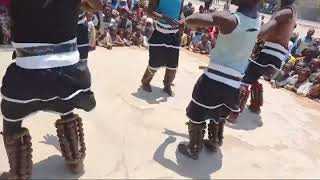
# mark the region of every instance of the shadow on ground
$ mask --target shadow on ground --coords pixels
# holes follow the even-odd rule
[[[213,153],[207,152],[204,148],[200,154],[199,160],[193,160],[181,154],[180,154],[177,149],[175,153],[176,157],[176,162],[172,161],[172,160],[165,157],[165,152],[168,146],[176,141],[176,138],[172,136],[188,137],[188,134],[179,133],[166,129],[164,133],[170,135],[157,149],[154,154],[153,159],[158,163],[164,167],[176,173],[181,176],[194,179],[212,179],[211,174],[212,174],[222,168],[222,160],[223,156],[220,148],[217,153]],[[185,143],[187,142],[182,142]]]
[[[63,157],[57,155],[53,155],[46,159],[34,164],[33,167],[33,172],[32,179],[79,179],[82,175],[83,174],[76,175],[71,173],[68,168],[65,164],[65,159],[64,161]]]
[[[84,173],[76,175],[70,172],[68,167],[66,166],[65,161],[63,157],[58,155],[53,155],[46,159],[34,164],[33,166],[33,170],[32,179],[79,179],[83,174]],[[56,136],[47,134],[48,135],[44,136],[44,141],[40,141],[40,144],[41,143],[54,146],[60,153],[61,151],[58,139]]]
[[[253,113],[249,110],[246,108],[239,116],[238,120],[236,124],[231,124],[227,123],[226,126],[233,129],[238,130],[244,130],[248,131],[257,129],[258,128],[263,126],[263,122],[261,117],[260,114]]]
[[[158,104],[162,103],[167,102],[167,100],[169,96],[165,93],[162,91],[164,90],[158,87],[154,87],[153,85],[152,89],[152,93],[144,91],[141,87],[139,88],[138,88],[137,92],[131,94],[135,97],[141,99],[145,101],[149,104]]]

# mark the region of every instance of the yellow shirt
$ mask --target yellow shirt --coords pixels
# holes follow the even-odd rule
[[[182,37],[181,38],[181,46],[186,46],[188,42],[187,34],[183,33]]]
[[[294,65],[297,63],[298,59],[292,56],[290,56],[289,64],[290,63]]]

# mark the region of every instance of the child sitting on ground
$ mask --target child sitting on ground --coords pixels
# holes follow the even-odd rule
[[[273,88],[278,88],[283,87],[289,83],[290,73],[294,68],[294,67],[291,63],[287,63],[283,65],[282,70],[278,71],[271,79],[271,84]]]
[[[112,40],[110,35],[108,31],[108,28],[105,28],[105,30],[101,32],[98,38],[98,44],[101,46],[106,48],[110,50],[112,49]]]
[[[293,75],[295,76],[291,77],[289,82],[285,87],[286,89],[299,94],[300,95],[304,95],[305,97],[308,93],[308,92],[310,85],[308,79],[311,73],[311,72],[310,68],[306,67],[301,69],[300,70],[298,74],[299,75]]]
[[[112,42],[112,46],[115,47],[123,47],[125,45],[124,42],[116,32],[117,32],[116,29],[116,27],[111,27],[109,28],[110,34],[110,35]]]
[[[203,35],[202,40],[203,41],[201,41],[194,47],[193,51],[198,53],[205,54],[209,54],[209,53],[211,49],[211,42],[209,40],[208,34],[204,34],[206,35]]]
[[[306,63],[303,61],[299,61],[295,64],[294,69],[291,73],[291,76],[296,75],[297,75],[299,71],[303,68],[307,67]]]
[[[314,58],[311,62],[309,68],[310,66],[311,72],[311,74],[309,80],[312,84],[315,80],[316,75],[320,73],[320,59]]]
[[[308,97],[311,99],[316,100],[319,102],[320,102],[320,74],[319,72],[315,78],[315,81],[313,83],[307,96]]]
[[[124,40],[126,46],[132,46],[133,45],[132,38],[132,32],[129,30],[128,29],[125,33],[125,37]]]
[[[203,35],[202,30],[201,28],[197,28],[197,31],[195,32],[193,32],[191,36],[192,40],[190,44],[190,48],[193,49],[197,46],[199,42],[201,42]]]
[[[139,26],[137,26],[137,31],[133,33],[132,37],[132,41],[134,45],[140,47],[140,46],[144,46],[144,38],[142,32],[142,28],[139,24]]]

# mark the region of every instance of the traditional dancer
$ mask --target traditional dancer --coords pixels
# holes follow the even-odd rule
[[[261,21],[257,9],[258,0],[232,0],[231,3],[239,7],[236,13],[223,12],[219,11],[209,14],[194,14],[187,18],[187,24],[192,27],[202,27],[217,26],[221,33],[217,40],[215,49],[211,56],[210,62],[208,68],[199,79],[194,88],[192,96],[192,100],[187,108],[187,115],[189,119],[188,126],[190,141],[189,145],[183,144],[178,145],[178,150],[183,154],[193,159],[197,159],[203,143],[210,151],[215,152],[217,147],[222,145],[223,141],[223,133],[225,120],[232,112],[232,116],[239,113],[240,93],[241,80],[247,66],[249,58],[254,47],[261,25]],[[206,124],[206,120],[210,120],[208,127],[208,140],[203,140],[205,134]]]
[[[162,67],[166,67],[166,71],[163,83],[164,83],[164,90],[168,95],[172,96],[173,94],[171,87],[173,82],[175,78],[176,72],[178,66],[180,43],[179,30],[179,26],[183,24],[184,18],[180,16],[182,16],[182,9],[184,0],[149,0],[149,15],[157,19],[157,23],[156,28],[151,37],[149,41],[149,64],[143,76],[142,81],[142,89],[148,92],[152,92],[152,89],[150,83],[154,75],[158,69]]]
[[[30,179],[32,172],[32,148],[31,137],[27,128],[22,128],[22,121],[28,116],[39,111],[51,111],[61,115],[61,119],[56,121],[57,135],[59,139],[62,154],[66,161],[72,172],[77,173],[83,171],[83,160],[85,156],[86,147],[85,146],[82,119],[77,115],[72,112],[75,108],[89,111],[93,109],[96,105],[93,93],[90,89],[91,83],[91,79],[89,70],[85,61],[80,61],[79,54],[77,47],[77,23],[80,4],[80,0],[70,0],[66,1],[50,0],[38,0],[30,1],[12,0],[10,13],[13,24],[11,31],[13,35],[12,43],[17,55],[15,62],[8,67],[2,83],[1,92],[2,96],[1,109],[3,117],[3,129],[4,143],[10,166],[10,172],[4,173],[2,178],[15,179]],[[101,9],[99,0],[84,0],[81,2],[84,7],[97,10]],[[95,4],[99,6],[91,6]]]
[[[250,106],[249,104],[248,109],[252,112],[256,113],[260,113],[261,111],[260,107],[263,105],[263,86],[258,80],[250,86],[250,91],[246,91],[245,93],[242,93],[242,95],[240,98],[240,106],[241,112],[243,111],[247,103],[249,96],[251,97],[250,102]],[[258,40],[253,50],[250,61],[251,60],[256,61],[256,60],[261,52],[262,51],[264,42],[259,39]],[[236,118],[235,120],[234,118],[234,122],[231,123],[235,123]]]
[[[259,39],[261,39],[265,42],[261,52],[256,59],[251,61],[246,71],[246,74],[243,79],[243,83],[252,85],[250,90],[251,92],[251,103],[248,108],[253,112],[259,113],[261,111],[260,108],[263,103],[263,86],[258,81],[261,75],[266,75],[264,76],[270,77],[275,71],[279,71],[281,66],[287,58],[289,53],[288,48],[289,42],[293,34],[293,32],[296,26],[297,14],[295,8],[293,4],[295,0],[282,0],[280,10],[274,14],[269,22],[263,25],[262,29],[259,35]],[[248,89],[243,89],[244,94],[249,94]],[[245,105],[245,102],[240,103]]]

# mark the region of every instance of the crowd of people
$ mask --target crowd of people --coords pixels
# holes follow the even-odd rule
[[[1,0],[0,3],[0,44],[8,44],[10,41],[10,31],[9,22],[8,5],[9,3],[5,0]]]
[[[289,44],[289,55],[286,62],[278,72],[273,73],[273,76],[269,77],[264,77],[264,79],[270,81],[273,88],[284,88],[295,93],[300,96],[304,96],[317,101],[320,102],[320,50],[319,52],[320,44],[320,39],[314,37],[315,29],[309,29],[306,36],[302,38],[299,38],[299,35],[296,31],[293,35]],[[255,56],[263,46],[263,42],[258,42],[253,55],[254,60]]]
[[[143,47],[148,47],[148,40],[153,32],[154,28],[154,23],[153,19],[147,17],[147,10],[146,5],[144,1],[120,0],[118,1],[105,1],[102,13],[93,14],[87,13],[87,17],[89,28],[89,41],[90,49],[95,49],[96,45],[106,48],[110,50],[113,47],[134,46]]]

